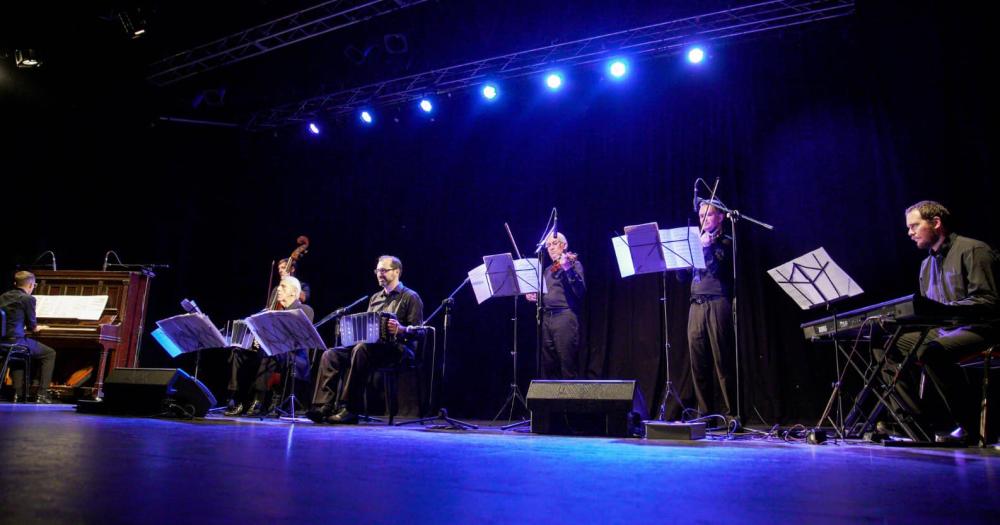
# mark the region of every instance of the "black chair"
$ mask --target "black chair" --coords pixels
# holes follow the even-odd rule
[[[25,369],[23,391],[24,400],[26,400],[29,390],[30,384],[31,358],[30,349],[23,345],[4,341],[6,338],[6,310],[0,307],[0,351],[4,354],[2,367],[0,365],[0,386],[5,382],[7,372],[9,368],[10,361],[14,359],[22,361]]]
[[[412,355],[408,352],[397,362],[388,366],[377,368],[374,372],[381,374],[383,390],[388,418],[388,425],[392,427],[399,408],[399,379],[401,373],[414,373],[416,380],[416,389],[418,400],[418,417],[422,417],[424,413],[423,386],[422,378],[423,366],[423,357],[427,343],[427,335],[423,334],[416,338]],[[370,420],[375,418],[366,417]]]
[[[979,446],[984,447],[990,443],[989,410],[989,398],[990,394],[989,385],[990,374],[994,370],[1000,369],[1000,360],[994,360],[995,355],[1000,349],[1000,344],[994,344],[982,350],[967,356],[960,360],[959,365],[963,368],[983,368],[982,389],[979,428]]]

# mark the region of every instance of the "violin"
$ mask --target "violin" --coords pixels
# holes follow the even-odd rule
[[[555,273],[562,269],[562,261],[565,259],[567,263],[571,266],[577,261],[578,255],[573,252],[566,251],[561,255],[559,260],[553,262],[550,268],[551,273]]]
[[[291,274],[295,272],[295,263],[307,253],[310,246],[310,241],[306,235],[300,235],[296,240],[297,246],[286,260],[286,273]],[[276,290],[271,286],[273,283],[273,272],[271,276],[272,281],[269,284],[269,290],[274,290],[273,294],[270,298],[266,309],[273,310],[280,310],[284,308],[278,300],[278,295]]]

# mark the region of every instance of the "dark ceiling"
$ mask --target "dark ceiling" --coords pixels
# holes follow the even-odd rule
[[[208,2],[182,1],[133,3],[91,2],[69,6],[54,2],[40,2],[7,10],[0,35],[7,81],[0,84],[3,105],[59,110],[74,109],[99,115],[114,107],[136,119],[155,119],[160,115],[241,124],[254,111],[324,93],[477,59],[719,10],[747,2],[699,1],[608,2],[599,0],[509,1],[498,2],[431,0],[159,88],[146,80],[150,65],[158,60],[320,3],[314,1],[228,0]],[[37,49],[45,63],[39,70],[14,70],[11,50],[26,47]],[[117,14],[125,10],[135,15],[137,8],[146,21],[147,33],[133,40],[124,32]],[[408,51],[394,54],[386,51],[385,35],[404,34]],[[348,48],[366,55],[362,63],[348,57]]]

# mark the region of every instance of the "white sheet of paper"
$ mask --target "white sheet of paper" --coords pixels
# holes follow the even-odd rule
[[[514,261],[510,253],[488,255],[483,257],[484,262],[492,296],[507,296],[518,295],[518,283]]]
[[[690,268],[705,269],[706,265],[699,235],[699,228],[694,226],[660,230],[660,237],[664,247],[664,258],[666,262],[667,269],[679,269]]]
[[[477,301],[477,304],[482,304],[483,302],[491,297],[490,288],[486,273],[486,264],[481,264],[468,272],[469,279]]]
[[[538,286],[539,276],[537,259],[532,259],[522,258],[514,261],[516,273],[517,272],[519,293],[521,295],[538,292]],[[547,287],[543,278],[542,283],[543,293],[547,293]]]
[[[36,303],[36,318],[57,319],[100,320],[108,300],[108,295],[86,296],[58,295],[35,295]]]
[[[863,293],[862,288],[841,268],[832,260],[824,247],[815,250],[768,271],[768,273],[775,281],[796,303],[803,310],[845,297],[852,297]]]
[[[157,321],[156,324],[165,336],[176,345],[181,352],[191,352],[214,348],[223,348],[227,346],[222,334],[206,315],[197,313],[175,315],[169,318]],[[164,347],[170,354],[170,348]]]
[[[684,227],[657,230],[660,241],[660,253],[650,252],[648,246],[650,242],[650,229],[655,227],[656,222],[626,227],[626,235],[613,237],[612,242],[621,277],[628,277],[632,275],[690,268],[704,269],[706,265],[698,234],[698,227]],[[630,246],[633,241],[639,244]]]
[[[327,349],[326,345],[321,336],[302,310],[268,311],[249,316],[245,321],[259,342],[262,349],[269,356],[300,350]]]
[[[469,279],[478,304],[481,304],[491,297],[498,296],[523,295],[537,292],[538,270],[537,272],[538,263],[537,259],[515,259],[513,263],[517,278],[516,280],[509,280],[499,275],[491,275],[487,270],[487,264],[493,261],[500,262],[504,256],[510,257],[510,253],[487,256],[484,257],[484,263],[474,268],[468,272]],[[500,286],[499,291],[493,288],[494,282]],[[548,290],[543,280],[543,293]],[[493,269],[498,269],[495,265]]]

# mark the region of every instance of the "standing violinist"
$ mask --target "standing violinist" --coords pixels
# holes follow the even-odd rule
[[[566,237],[561,233],[554,232],[546,241],[546,249],[553,264],[544,271],[544,276],[546,291],[542,298],[542,338],[540,351],[541,365],[541,375],[543,379],[574,379],[578,377],[578,358],[581,339],[580,317],[586,289],[582,264],[577,259],[576,254],[567,251],[568,245]],[[533,302],[537,300],[537,294],[531,293],[526,296],[528,300]]]
[[[694,269],[692,273],[691,294],[687,331],[689,352],[694,388],[699,410],[702,414],[719,413],[730,422],[736,410],[733,378],[735,362],[733,313],[731,300],[734,280],[733,267],[732,238],[724,233],[723,226],[726,216],[715,204],[722,205],[714,200],[702,200],[699,206],[700,238],[706,265],[706,269]],[[714,396],[717,390],[720,394],[719,399]],[[718,379],[718,390],[713,380]]]

